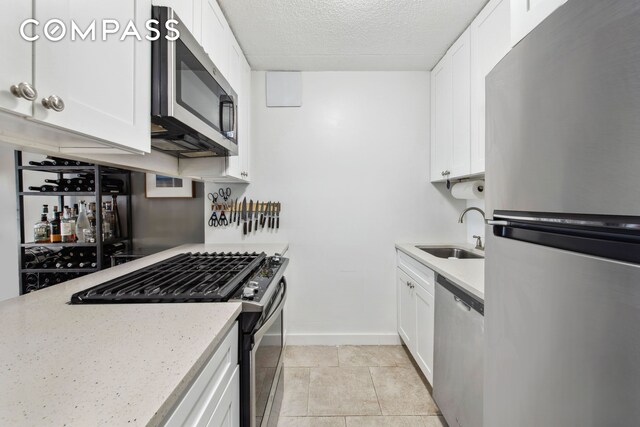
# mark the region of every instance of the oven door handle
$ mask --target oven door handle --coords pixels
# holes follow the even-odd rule
[[[281,313],[287,298],[287,284],[285,278],[282,278],[283,290],[282,297],[276,308],[272,311],[270,316],[260,328],[253,335],[253,348],[259,344],[266,333],[277,319],[278,315]]]

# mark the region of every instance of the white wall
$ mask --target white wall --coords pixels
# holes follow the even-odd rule
[[[0,199],[2,202],[0,204],[0,271],[2,275],[2,280],[0,280],[0,301],[9,298],[19,295],[18,267],[18,251],[17,247],[18,239],[17,214],[15,186],[14,159],[14,150],[10,146],[0,143]]]
[[[464,221],[467,225],[466,227],[467,237],[466,241],[475,245],[476,241],[472,236],[477,235],[481,236],[484,245],[485,239],[485,225],[482,216],[478,212],[472,211],[465,215]],[[485,211],[485,202],[483,198],[482,200],[466,200],[466,207],[477,207]],[[486,211],[485,216],[488,214]]]
[[[245,191],[248,198],[278,200],[282,202],[281,230],[273,232],[262,231],[245,239],[235,227],[224,229],[206,228],[206,242],[231,242],[240,240],[259,242],[289,241],[291,263],[287,272],[290,288],[287,312],[290,343],[392,343],[398,340],[396,329],[395,242],[465,241],[466,227],[456,223],[465,202],[452,200],[444,187],[429,184],[429,72],[303,72],[303,106],[299,108],[265,108],[265,73],[254,71],[252,85],[252,184],[248,186],[233,185],[234,197]],[[219,185],[207,184],[206,191],[216,191]]]

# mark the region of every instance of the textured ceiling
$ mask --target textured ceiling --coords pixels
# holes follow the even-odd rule
[[[488,0],[218,0],[253,69],[262,70],[430,70],[486,3]]]

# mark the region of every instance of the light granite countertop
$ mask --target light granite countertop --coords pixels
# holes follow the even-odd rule
[[[179,253],[204,251],[286,253],[288,244],[196,244],[181,246],[36,292],[0,302],[0,426],[142,426],[159,424],[178,400],[236,320],[241,310],[241,303],[69,305],[70,296],[74,293]]]
[[[453,246],[463,248],[479,254],[484,255],[482,251],[475,250],[473,245],[455,243],[423,242],[421,243],[397,243],[396,248],[429,268],[446,277],[467,291],[484,301],[484,259],[445,259],[434,256],[417,248],[417,246]]]

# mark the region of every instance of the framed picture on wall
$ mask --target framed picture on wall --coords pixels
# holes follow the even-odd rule
[[[148,198],[193,198],[195,195],[195,187],[194,183],[191,179],[179,178],[161,175],[152,174],[146,173],[145,192],[145,196]]]

